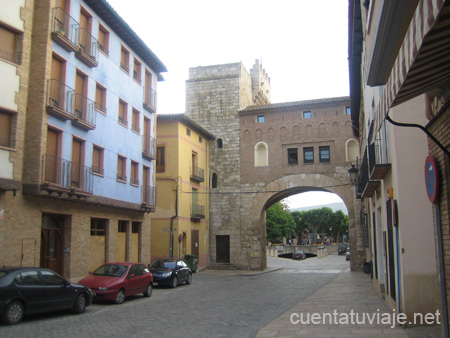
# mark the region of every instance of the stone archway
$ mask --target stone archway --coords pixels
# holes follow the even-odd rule
[[[324,191],[337,194],[344,202],[348,210],[349,222],[349,241],[351,247],[356,248],[358,240],[359,219],[355,215],[355,210],[354,187],[344,178],[338,179],[321,174],[298,174],[285,176],[268,183],[259,189],[256,193],[251,203],[246,206],[241,208],[241,230],[243,225],[247,230],[247,243],[243,243],[242,249],[243,255],[248,250],[248,265],[250,269],[261,270],[267,268],[266,251],[266,239],[265,210],[273,204],[289,196],[308,191]],[[352,270],[357,270],[361,264],[360,260],[365,260],[361,257],[352,256],[350,264]]]

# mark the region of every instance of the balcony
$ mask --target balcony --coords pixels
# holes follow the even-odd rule
[[[81,196],[91,195],[93,191],[93,175],[92,168],[53,156],[48,155],[44,155],[42,165],[43,165],[41,190],[46,190],[50,194],[54,192],[60,195],[64,193]]]
[[[63,83],[55,79],[47,81],[47,107],[46,109],[48,113],[54,116],[64,120],[74,120],[73,111],[73,97],[75,90],[67,86]]]
[[[195,222],[199,222],[201,219],[205,219],[205,206],[193,204],[192,206],[191,204],[191,220]]]
[[[99,42],[84,28],[78,28],[78,48],[76,52],[76,56],[83,62],[87,65],[92,68],[98,66],[98,48]]]
[[[72,17],[61,8],[53,8],[52,15],[52,31],[51,33],[52,39],[60,45],[69,52],[73,51],[77,51],[78,47],[78,35],[77,33],[79,25]]]
[[[146,86],[145,88],[144,86],[144,99],[143,108],[152,113],[156,113],[157,94],[156,91],[151,88]]]
[[[74,99],[73,98],[74,105],[74,115],[73,113],[74,118],[72,123],[83,129],[88,130],[94,130],[96,126],[96,118],[95,109],[96,103],[84,96],[79,93],[73,93]]]
[[[368,148],[366,148],[360,169],[360,175],[358,183],[358,194],[363,198],[367,198],[372,196],[375,191],[379,188],[380,184],[379,180],[370,180],[369,169]]]
[[[190,179],[193,181],[200,182],[204,182],[204,170],[196,166],[195,165],[192,169]]]
[[[156,159],[157,145],[157,140],[149,135],[143,135],[143,146],[142,155],[143,157],[151,160],[155,160]]]
[[[369,145],[369,168],[370,178],[373,180],[380,180],[384,178],[386,174],[390,169],[392,165],[388,161],[387,156],[387,152],[383,151],[382,144],[382,139],[376,139],[375,142]]]
[[[154,209],[156,206],[156,188],[152,186],[148,185],[143,185],[142,188],[142,208],[145,209],[150,209],[154,211]]]

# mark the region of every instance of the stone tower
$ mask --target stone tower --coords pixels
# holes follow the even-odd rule
[[[210,261],[212,265],[217,263],[230,264],[242,269],[252,268],[249,259],[251,244],[252,231],[241,219],[241,208],[243,201],[241,192],[240,167],[239,110],[252,105],[270,104],[270,79],[262,67],[261,62],[257,59],[249,74],[241,63],[191,68],[189,74],[189,78],[186,82],[186,114],[215,136],[214,144],[210,148],[210,173],[213,184],[210,193]]]

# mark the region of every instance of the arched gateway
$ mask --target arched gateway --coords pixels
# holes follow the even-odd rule
[[[365,251],[362,242],[363,235],[359,225],[358,210],[354,187],[349,180],[348,170],[357,160],[350,155],[356,153],[346,147],[355,147],[349,112],[350,98],[344,97],[270,104],[270,80],[257,59],[249,74],[241,63],[192,68],[186,87],[186,114],[221,141],[221,147],[212,146],[210,156],[210,176],[214,178],[214,185],[210,191],[209,207],[210,213],[210,265],[231,265],[238,268],[260,270],[266,267],[266,244],[265,211],[272,204],[291,195],[312,190],[320,190],[335,193],[341,197],[348,209],[350,225],[349,239],[352,250],[351,269],[360,269],[365,259]]]

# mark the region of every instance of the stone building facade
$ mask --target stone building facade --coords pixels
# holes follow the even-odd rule
[[[207,130],[216,136],[215,145],[211,147],[210,164],[210,178],[213,182],[210,194],[210,260],[212,265],[224,266],[228,264],[243,269],[264,269],[266,265],[265,249],[266,245],[265,209],[277,201],[294,194],[314,190],[330,191],[338,194],[345,202],[349,211],[351,246],[358,249],[352,260],[352,268],[360,269],[365,259],[362,232],[359,228],[359,219],[354,212],[354,187],[349,183],[348,168],[355,162],[359,147],[358,142],[352,137],[350,117],[348,113],[349,97],[276,104],[270,104],[270,79],[257,59],[249,74],[241,63],[203,67],[191,68],[186,91],[186,114]]]

